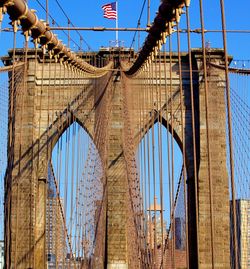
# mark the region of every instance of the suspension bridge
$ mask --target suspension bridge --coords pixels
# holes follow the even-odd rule
[[[47,18],[43,21],[32,6],[32,1],[16,0],[0,0],[1,46],[10,36],[13,43],[1,58],[2,62],[0,70],[1,138],[0,162],[1,176],[0,200],[2,204],[0,214],[3,257],[0,264],[1,268],[46,268],[143,269],[250,268],[250,97],[249,90],[250,60],[236,60],[231,56],[227,38],[230,33],[239,34],[249,38],[250,28],[227,29],[224,0],[215,1],[219,11],[220,30],[207,30],[204,25],[206,15],[203,1],[173,0],[160,1],[156,15],[152,18],[150,1],[143,1],[137,27],[75,27],[59,0],[55,2],[66,18],[68,26],[60,26],[52,16],[49,9],[49,1],[36,1]],[[106,32],[111,31],[135,32],[130,48],[117,41],[94,52],[82,35],[82,31]],[[220,47],[214,48],[205,38],[208,33],[215,33],[220,36]],[[140,27],[143,12],[148,13],[145,28]],[[193,29],[192,17],[198,19],[201,27]],[[67,46],[58,38],[66,33]],[[80,38],[80,44],[73,39],[72,31]],[[200,45],[193,48],[197,35],[200,39]],[[192,13],[192,4],[197,6],[196,12]],[[134,46],[138,39],[138,51]],[[71,50],[72,44],[79,49]]]

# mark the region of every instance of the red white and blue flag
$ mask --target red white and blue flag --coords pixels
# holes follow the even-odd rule
[[[104,18],[111,19],[117,19],[117,9],[116,2],[111,2],[113,3],[106,4],[102,6],[102,8],[104,11]]]

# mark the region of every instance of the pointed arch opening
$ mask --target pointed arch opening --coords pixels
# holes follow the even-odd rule
[[[162,120],[162,124],[157,120],[152,127],[143,136],[137,149],[137,164],[140,176],[140,185],[143,208],[143,217],[145,221],[143,221],[145,246],[146,250],[154,256],[154,261],[162,262],[163,258],[165,265],[172,266],[173,261],[171,259],[175,256],[177,266],[186,266],[186,204],[185,181],[183,177],[183,155],[180,147],[181,142],[174,130]]]
[[[104,213],[103,207],[104,183],[104,172],[101,158],[97,149],[92,139],[83,127],[74,121],[62,134],[54,146],[52,153],[51,160],[48,167],[48,190],[47,199],[46,222],[47,256],[49,265],[57,268],[71,266],[82,266],[89,263],[92,255],[96,252],[97,238],[98,231],[102,228]]]

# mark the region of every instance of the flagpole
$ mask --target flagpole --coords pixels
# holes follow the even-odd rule
[[[118,34],[118,1],[116,1],[116,14],[117,12],[116,20],[116,30],[117,28],[116,33],[116,47],[119,47]]]

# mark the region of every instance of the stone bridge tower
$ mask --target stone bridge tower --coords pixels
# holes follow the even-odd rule
[[[10,91],[10,105],[14,113],[9,115],[9,133],[8,166],[6,177],[5,200],[5,243],[7,268],[45,268],[46,259],[45,224],[48,160],[50,160],[53,147],[62,133],[73,121],[77,121],[95,141],[96,121],[101,119],[108,127],[102,135],[103,143],[98,144],[100,155],[107,153],[107,197],[106,212],[104,217],[107,232],[102,243],[106,246],[102,265],[95,265],[96,268],[121,269],[132,268],[133,253],[129,249],[128,227],[130,218],[129,212],[127,175],[122,137],[127,127],[124,115],[124,91],[141,91],[141,78],[127,79],[117,71],[111,71],[101,78],[83,77],[72,71],[60,72],[60,64],[50,63],[48,59],[43,63],[41,53],[36,56],[32,49],[28,54],[28,69],[22,71],[26,74],[15,78],[15,92]],[[212,66],[208,67],[208,89],[209,111],[206,115],[205,101],[204,73],[202,69],[202,52],[196,49],[192,52],[193,62],[193,73],[195,120],[197,179],[197,201],[195,201],[194,160],[190,84],[188,56],[185,52],[181,55],[183,73],[179,74],[178,59],[177,55],[172,55],[173,89],[172,105],[176,112],[172,126],[167,124],[170,112],[167,108],[162,111],[164,126],[173,129],[175,138],[179,145],[183,143],[181,133],[181,113],[178,109],[181,97],[184,104],[184,121],[187,168],[188,179],[187,184],[188,190],[189,242],[190,268],[206,268],[212,268],[211,251],[211,231],[210,198],[213,208],[215,268],[230,268],[229,197],[228,177],[226,167],[226,124],[224,90],[224,72]],[[130,124],[131,130],[140,130],[137,99],[128,104],[133,114]],[[222,50],[210,50],[209,61],[217,64],[224,63]],[[209,189],[207,137],[210,141],[212,194]],[[179,76],[182,76],[183,96],[180,96]],[[3,59],[6,65],[11,64],[11,55]],[[210,127],[209,138],[206,134],[206,117]],[[135,146],[140,143],[138,134],[133,137]],[[105,111],[100,111],[100,103],[107,106]],[[143,115],[146,119],[150,112],[146,108]],[[23,58],[23,52],[19,51],[16,56]],[[160,61],[156,59],[154,64],[156,69]],[[148,103],[155,100],[139,100]],[[23,77],[28,84],[24,87]],[[125,80],[126,87],[121,83]],[[86,86],[79,88],[79,84]],[[165,60],[169,63],[169,57]]]

